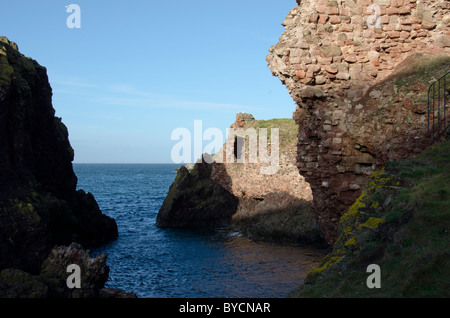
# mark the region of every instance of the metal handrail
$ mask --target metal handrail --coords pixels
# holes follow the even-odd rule
[[[440,138],[447,130],[450,126],[447,122],[446,105],[447,107],[447,96],[450,92],[447,92],[447,86],[448,82],[446,78],[450,73],[450,70],[446,74],[441,77],[431,84],[428,90],[428,132],[430,145]],[[442,126],[441,130],[441,82],[443,82],[443,96]],[[435,109],[436,101],[437,100],[437,110]],[[436,97],[436,84],[437,86],[437,94],[437,98]],[[436,110],[438,115],[436,117]],[[437,128],[435,127],[437,122]]]

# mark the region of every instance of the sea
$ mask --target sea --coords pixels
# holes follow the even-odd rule
[[[135,293],[140,298],[284,298],[303,281],[308,271],[319,264],[324,255],[324,251],[312,248],[250,240],[231,227],[186,229],[162,229],[157,227],[156,218],[176,174],[175,170],[180,165],[168,164],[74,164],[74,169],[78,179],[78,188],[94,195],[103,213],[115,219],[118,225],[119,235],[117,240],[90,250],[93,257],[103,253],[107,253],[107,264],[110,268],[109,278],[105,287],[116,288]]]

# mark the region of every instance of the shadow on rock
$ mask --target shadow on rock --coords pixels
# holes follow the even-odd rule
[[[221,226],[230,225],[232,216],[236,212],[238,205],[238,199],[219,184],[210,179],[213,165],[208,163],[202,158],[202,160],[193,165],[182,166],[178,170],[177,175],[159,212],[156,221],[157,225],[162,228],[177,227],[202,226]]]

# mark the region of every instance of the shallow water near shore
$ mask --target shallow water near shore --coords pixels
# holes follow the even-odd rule
[[[74,170],[78,177],[78,188],[93,193],[103,213],[115,219],[119,229],[119,238],[115,241],[90,251],[93,256],[103,252],[108,254],[107,264],[110,268],[110,275],[106,287],[123,289],[135,293],[142,298],[269,298],[278,298],[285,297],[301,283],[309,269],[317,266],[324,254],[324,250],[261,242],[255,242],[246,238],[231,228],[205,229],[159,229],[155,223],[157,214],[176,175],[174,171],[179,165],[167,164],[74,164]]]

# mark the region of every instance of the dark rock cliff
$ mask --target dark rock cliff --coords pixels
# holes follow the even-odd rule
[[[35,274],[39,273],[41,264],[55,245],[67,245],[74,241],[84,245],[96,245],[117,238],[118,232],[116,222],[101,212],[93,196],[82,191],[76,191],[77,179],[72,166],[74,152],[69,142],[67,129],[59,118],[55,117],[55,111],[52,105],[52,90],[49,84],[46,69],[33,60],[22,55],[18,50],[17,45],[4,37],[0,37],[0,270],[11,267]]]
[[[214,182],[211,178],[211,174],[213,166],[202,160],[189,169],[183,166],[178,169],[177,176],[158,214],[156,222],[160,228],[172,227],[201,226],[222,226],[231,224],[232,215],[236,212],[238,201],[236,198],[219,184]]]

